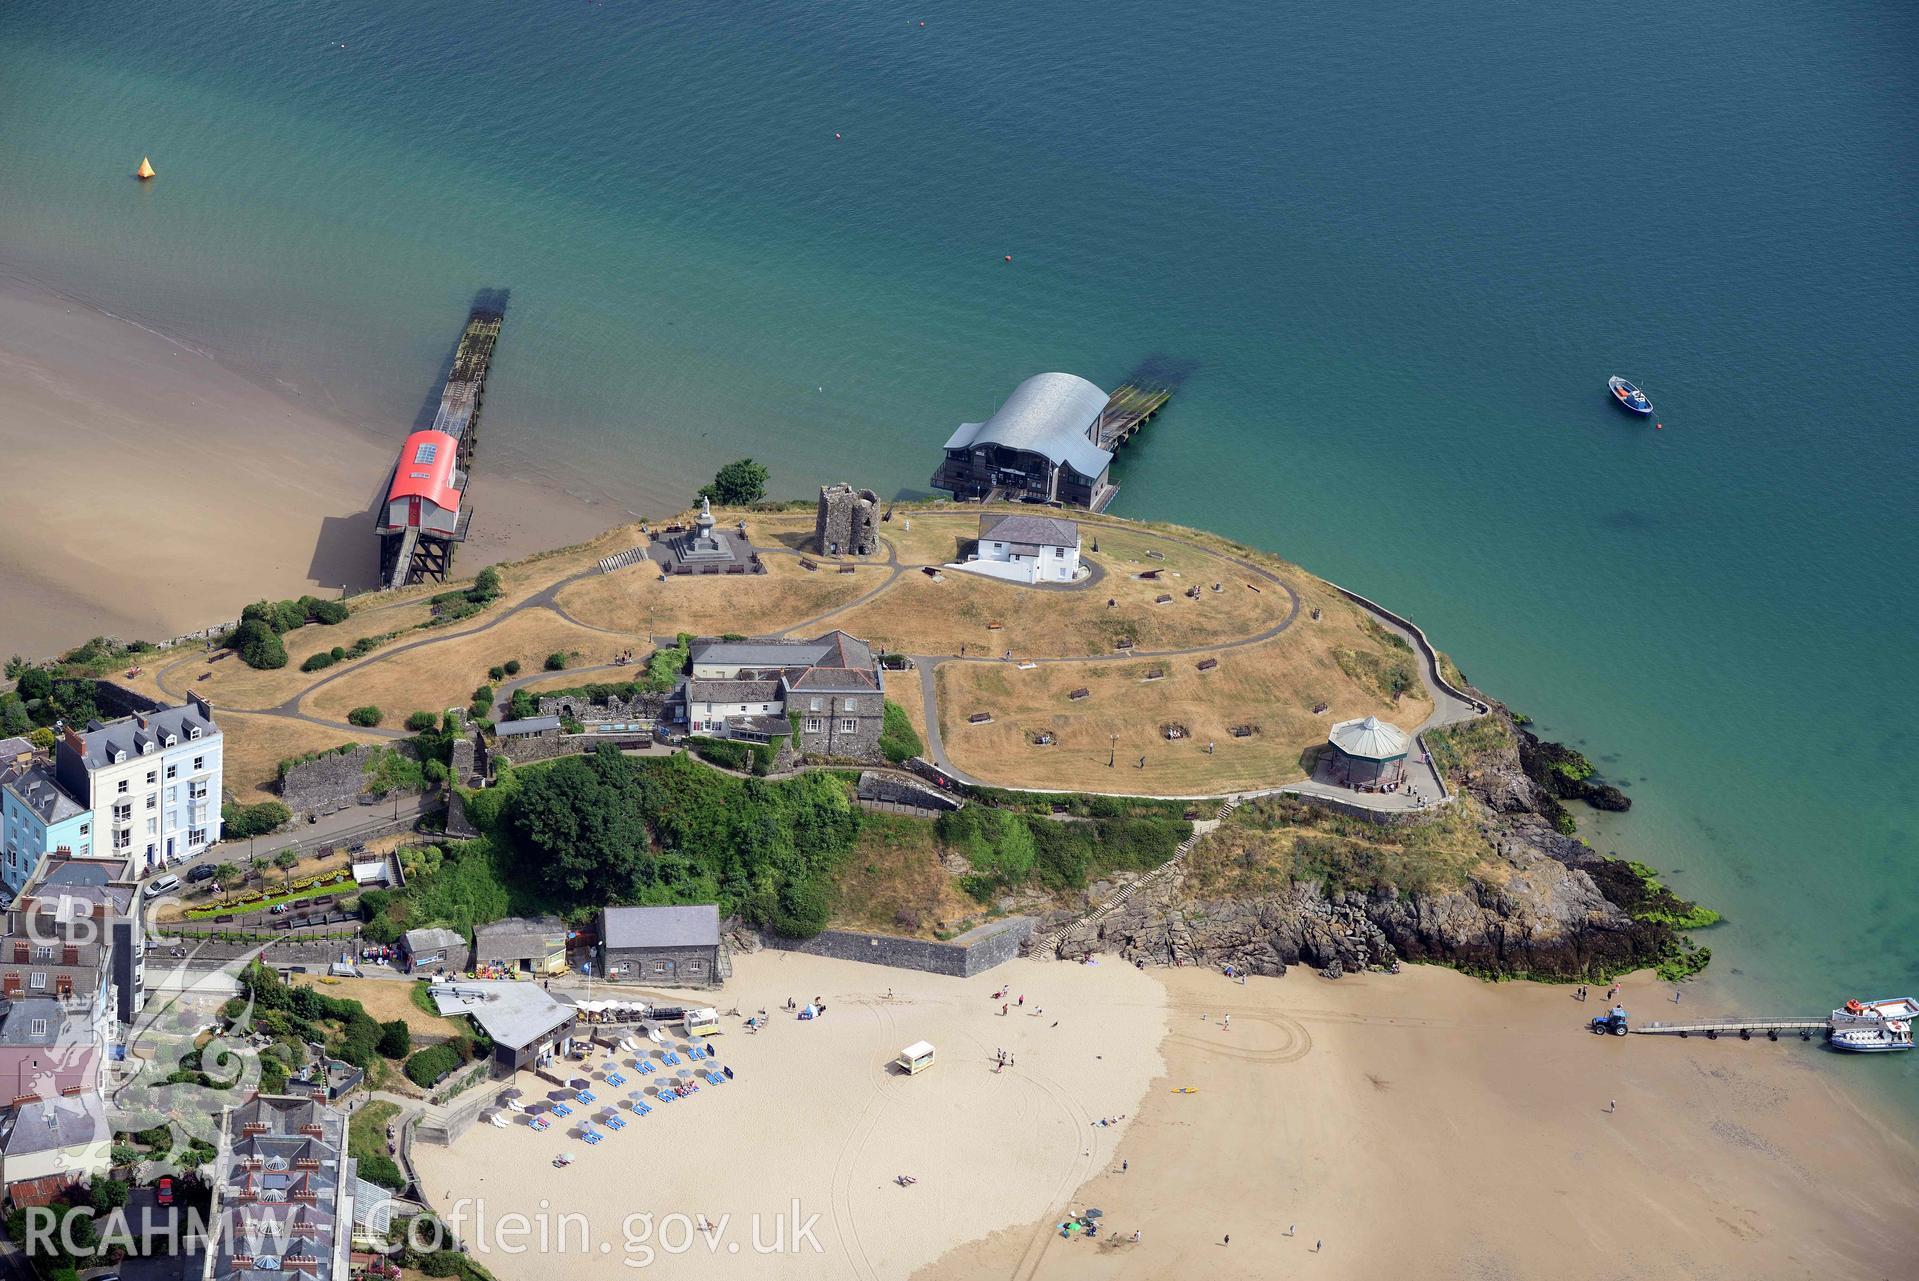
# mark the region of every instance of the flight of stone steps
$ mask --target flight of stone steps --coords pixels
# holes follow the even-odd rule
[[[643,547],[634,547],[602,559],[597,564],[602,575],[636,563],[647,558],[647,549]]]
[[[1187,855],[1206,833],[1195,829],[1194,834],[1181,844],[1167,861],[1129,883],[1073,921],[1032,942],[1029,954],[1033,959],[1057,959],[1061,946],[1081,931],[1098,923],[1125,905],[1136,893],[1156,886],[1176,877]],[[1240,806],[1241,797],[1229,797],[1216,813],[1209,832]]]

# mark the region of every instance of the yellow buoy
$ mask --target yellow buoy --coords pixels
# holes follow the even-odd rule
[[[142,181],[153,179],[157,173],[152,166],[149,158],[143,156],[142,161],[135,175]]]

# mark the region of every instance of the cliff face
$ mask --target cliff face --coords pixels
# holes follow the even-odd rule
[[[1669,925],[1636,919],[1602,887],[1630,900],[1621,879],[1639,885],[1629,868],[1558,832],[1546,816],[1552,800],[1529,778],[1519,759],[1517,729],[1500,709],[1452,757],[1454,781],[1461,787],[1459,833],[1442,844],[1470,844],[1471,864],[1452,876],[1427,875],[1426,856],[1384,828],[1370,836],[1365,824],[1324,819],[1309,810],[1266,811],[1251,828],[1227,829],[1208,839],[1230,848],[1195,851],[1196,870],[1183,890],[1147,903],[1136,898],[1062,949],[1067,952],[1110,951],[1145,963],[1231,965],[1256,974],[1280,974],[1288,965],[1350,969],[1407,960],[1439,962],[1478,972],[1586,979],[1656,962],[1672,953],[1677,941]],[[1257,883],[1239,872],[1271,856],[1283,870]],[[1379,859],[1368,859],[1367,841],[1393,848]],[[1343,874],[1319,875],[1332,852]],[[1062,912],[1049,927],[1072,919]]]

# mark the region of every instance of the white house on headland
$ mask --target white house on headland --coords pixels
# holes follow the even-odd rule
[[[107,723],[91,722],[83,732],[69,728],[56,744],[55,772],[61,786],[93,815],[93,849],[98,855],[132,855],[141,873],[197,855],[220,839],[223,765],[221,733],[205,700],[190,693],[186,704],[125,717]]]
[[[989,515],[981,517],[977,548],[973,558],[950,567],[1025,584],[1072,582],[1079,573],[1081,541],[1076,521],[1031,515]]]

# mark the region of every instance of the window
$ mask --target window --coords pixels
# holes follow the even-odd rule
[[[175,780],[177,776],[177,765],[168,765],[166,768],[166,778],[170,781]]]
[[[117,851],[124,851],[130,848],[131,841],[129,832],[124,829],[115,830],[113,837],[113,848]]]
[[[113,818],[116,823],[125,823],[131,820],[132,807],[130,802],[116,804],[113,809]]]
[[[166,736],[165,745],[169,748],[177,746],[177,735],[170,733]]]
[[[197,740],[201,738],[202,732],[200,728],[196,726],[189,730],[189,740]]]
[[[117,794],[124,795],[129,792],[129,780],[122,779],[117,782]]]
[[[47,1027],[47,1021],[43,1018],[31,1019],[30,1028],[31,1035],[38,1037],[46,1035]]]
[[[848,712],[857,712],[859,708],[858,700],[851,698],[843,699],[842,710]]]
[[[858,720],[854,718],[843,718],[840,723],[840,730],[847,733],[856,732],[858,728]]]
[[[149,794],[146,799],[146,809],[151,810],[157,809],[157,794]]]
[[[818,712],[822,710],[822,700],[817,697],[809,699],[809,711]]]
[[[89,835],[90,829],[90,824],[81,824],[78,828],[78,835],[83,836]]]
[[[46,986],[46,976],[44,972],[35,971],[31,974],[29,986],[34,990],[44,990]]]
[[[432,464],[437,454],[438,446],[437,442],[423,442],[417,448],[415,458],[415,465],[421,465]]]
[[[200,845],[205,843],[206,839],[206,831],[202,828],[190,829],[189,836],[189,844],[194,845]]]
[[[804,726],[806,732],[813,733],[823,732],[825,725],[824,717],[809,717],[805,719]]]
[[[205,767],[205,760],[204,756],[197,756],[193,758],[192,767],[195,772],[203,771]]]
[[[53,948],[49,943],[35,946],[33,954],[35,960],[50,961],[53,955]]]
[[[145,776],[146,785],[152,786],[158,783],[158,775],[157,771],[148,771]]]

